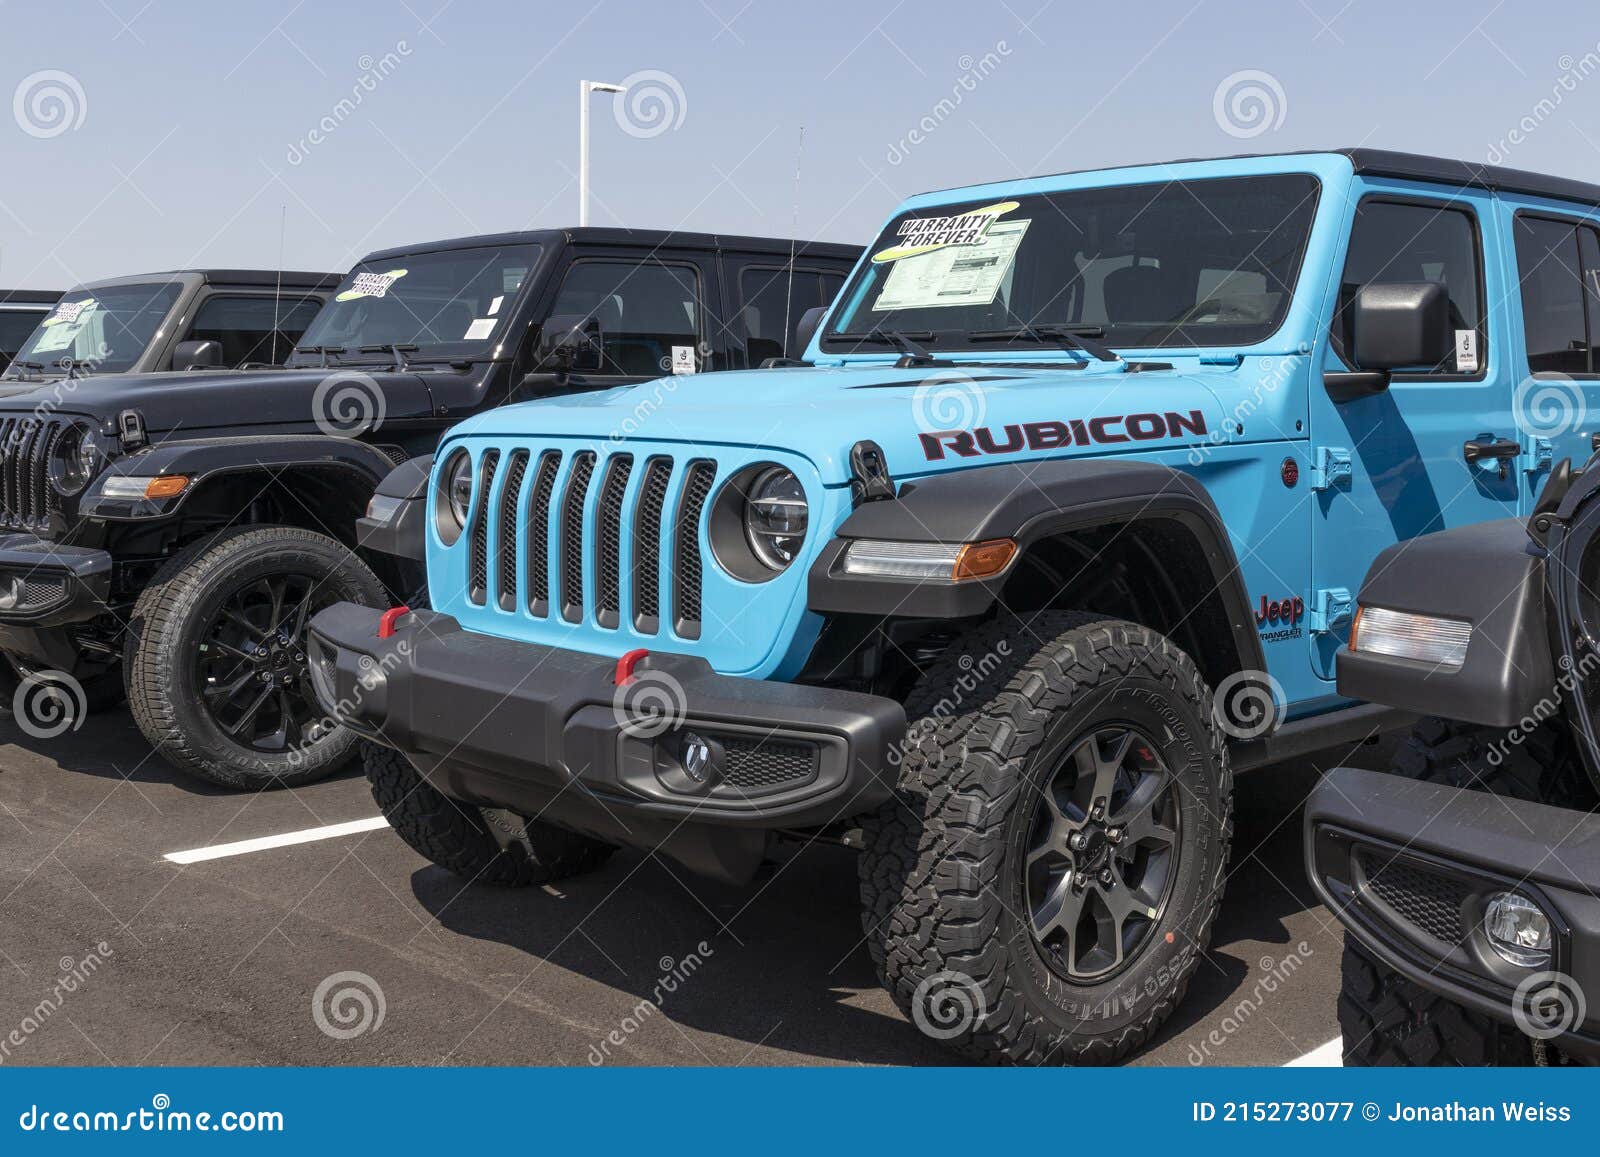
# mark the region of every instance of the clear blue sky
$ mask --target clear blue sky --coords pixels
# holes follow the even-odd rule
[[[800,235],[865,242],[902,194],[986,179],[1174,157],[1364,144],[1488,160],[1600,181],[1600,7],[1570,0],[1529,5],[1485,0],[1285,0],[1275,3],[1143,0],[1113,5],[1037,0],[870,0],[509,3],[431,0],[337,4],[169,0],[0,0],[0,102],[0,232],[0,287],[55,287],[88,278],[188,265],[275,266],[286,205],[286,266],[341,270],[372,248],[478,232],[576,223],[576,89],[580,78],[616,81],[648,69],[665,73],[672,128],[623,131],[608,96],[593,97],[593,222],[786,235],[792,229],[797,135],[805,127],[797,216]],[[1268,122],[1250,121],[1250,92],[1233,112],[1220,83],[1266,96]]]

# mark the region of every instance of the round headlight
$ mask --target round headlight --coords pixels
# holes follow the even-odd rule
[[[103,440],[94,430],[81,427],[73,427],[63,434],[52,453],[49,469],[52,485],[64,495],[74,495],[82,491],[102,469],[108,457]]]
[[[461,451],[449,465],[445,483],[449,511],[457,526],[464,528],[470,511],[473,483],[470,454]]]
[[[751,551],[762,564],[774,571],[785,570],[799,554],[807,531],[809,511],[803,488],[794,473],[782,467],[772,467],[758,476],[748,490],[744,516],[745,536]]]

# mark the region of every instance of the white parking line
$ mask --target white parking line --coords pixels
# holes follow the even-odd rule
[[[1282,1067],[1339,1067],[1343,1066],[1342,1038],[1337,1037],[1287,1064]]]
[[[196,849],[166,854],[163,859],[180,864],[188,864],[246,854],[275,848],[325,840],[387,827],[387,821],[381,816],[374,816],[365,819]]]

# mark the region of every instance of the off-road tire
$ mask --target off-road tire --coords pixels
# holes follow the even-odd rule
[[[227,738],[209,716],[189,678],[205,605],[250,567],[289,564],[309,575],[319,575],[324,589],[350,601],[380,606],[385,595],[379,579],[347,548],[328,536],[292,526],[227,529],[197,540],[166,561],[139,597],[127,630],[124,657],[128,698],[134,719],[147,740],[176,769],[220,786],[248,790],[301,786],[331,776],[353,756],[357,736],[337,727],[308,747],[273,753],[251,751]]]
[[[1346,1067],[1393,1065],[1417,1067],[1505,1065],[1532,1064],[1533,1044],[1512,1026],[1451,1001],[1411,981],[1375,959],[1346,932],[1338,1010]],[[1558,718],[1510,744],[1505,730],[1430,717],[1419,721],[1394,756],[1390,772],[1411,779],[1586,811],[1595,805],[1595,793],[1577,760],[1565,725]]]
[[[1232,824],[1232,779],[1224,737],[1213,715],[1212,694],[1193,661],[1166,638],[1140,625],[1078,612],[1048,612],[1027,619],[1005,618],[962,636],[925,673],[906,703],[910,726],[896,797],[864,820],[860,873],[864,925],[871,955],[894,1002],[924,1031],[973,1059],[989,1063],[1093,1064],[1114,1062],[1144,1044],[1179,1004],[1209,938],[1222,893]],[[1046,964],[1015,899],[1021,894],[1020,844],[1056,752],[1106,718],[1161,718],[1167,730],[1157,746],[1184,759],[1168,759],[1181,809],[1180,858],[1163,913],[1125,969],[1097,985],[1071,986]]]
[[[470,882],[516,887],[549,883],[581,874],[601,866],[616,849],[609,844],[501,810],[485,809],[451,800],[425,781],[402,753],[364,740],[361,744],[362,761],[374,798],[393,829],[408,845],[431,862]]]

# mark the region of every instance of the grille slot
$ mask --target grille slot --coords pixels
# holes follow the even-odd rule
[[[48,480],[50,458],[71,424],[67,421],[56,419],[45,420],[28,416],[0,420],[0,525],[9,528],[47,529],[51,514],[60,511],[60,502]]]
[[[1464,882],[1425,868],[1408,859],[1364,851],[1359,854],[1362,867],[1373,890],[1381,900],[1408,922],[1434,939],[1453,947],[1460,945],[1467,934],[1462,922],[1462,907],[1471,893],[1471,888]]]
[[[657,456],[647,461],[636,505],[634,531],[633,592],[634,626],[642,634],[656,634],[660,625],[660,578],[662,515],[672,471],[671,459]]]
[[[529,613],[537,617],[547,617],[549,612],[550,585],[549,580],[549,552],[551,500],[562,457],[558,451],[547,451],[541,455],[538,470],[530,499],[529,530]]]
[[[704,505],[709,496],[716,469],[715,463],[699,459],[688,466],[674,529],[673,573],[675,633],[686,639],[700,638],[702,610],[702,561],[699,550],[699,528]]]
[[[723,737],[724,759],[723,785],[747,794],[758,794],[802,785],[815,777],[818,759],[818,750],[815,744],[770,738],[761,738],[730,735]]]
[[[498,509],[497,558],[497,570],[496,593],[501,610],[512,611],[517,608],[518,504],[529,458],[527,450],[517,450],[511,455]]]
[[[563,500],[560,550],[561,616],[571,622],[582,621],[584,606],[584,553],[583,512],[596,460],[594,452],[584,451],[575,455]]]
[[[603,627],[616,628],[620,621],[620,561],[623,500],[634,462],[630,455],[617,455],[610,460],[596,510],[597,566],[596,621]]]
[[[479,484],[473,501],[472,530],[470,543],[469,600],[479,605],[485,604],[487,593],[487,543],[490,514],[489,499],[500,456],[499,451],[490,449],[484,453],[479,466]]]

